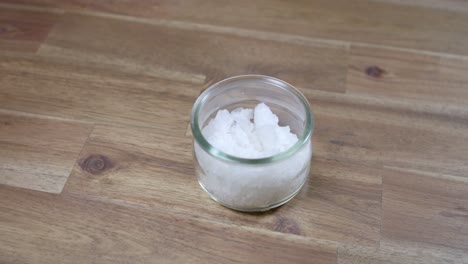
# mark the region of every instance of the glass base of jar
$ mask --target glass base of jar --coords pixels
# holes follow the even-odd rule
[[[305,181],[299,186],[299,188],[290,195],[283,200],[279,202],[272,205],[266,207],[252,208],[237,208],[226,204],[222,202],[209,192],[201,182],[199,180],[198,182],[202,189],[208,194],[210,198],[219,204],[227,208],[238,211],[245,212],[251,212],[249,213],[258,212],[262,212],[270,210],[278,207],[288,202],[297,195],[304,185],[308,178],[308,176]]]

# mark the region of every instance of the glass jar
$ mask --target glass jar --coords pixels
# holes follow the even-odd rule
[[[195,102],[191,115],[191,127],[194,140],[194,157],[195,169],[199,183],[212,199],[224,206],[235,210],[252,212],[257,211],[265,211],[279,206],[287,202],[297,194],[308,178],[312,153],[312,147],[311,140],[313,128],[313,116],[310,105],[304,95],[288,83],[272,77],[260,75],[242,75],[229,78],[214,84],[203,92]],[[254,108],[260,102],[267,104],[278,117],[280,126],[290,126],[291,132],[297,135],[298,140],[290,149],[269,157],[254,159],[242,158],[227,154],[211,145],[205,138],[201,131],[216,114],[218,110],[226,109],[230,111],[240,107],[247,108]]]

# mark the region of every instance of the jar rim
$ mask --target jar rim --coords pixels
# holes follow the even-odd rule
[[[224,160],[229,161],[247,164],[264,164],[283,160],[291,156],[302,149],[312,135],[314,124],[313,112],[309,103],[303,94],[292,85],[282,80],[272,77],[264,75],[248,74],[235,76],[222,80],[212,85],[203,92],[197,99],[192,109],[190,122],[191,126],[192,134],[197,143],[208,153],[213,156]],[[257,80],[261,80],[273,84],[273,86],[287,90],[296,96],[302,104],[306,115],[304,128],[296,143],[288,149],[272,156],[250,159],[252,158],[243,158],[226,153],[210,144],[202,134],[200,125],[198,121],[201,107],[206,101],[210,94],[219,87],[229,83],[246,79]]]

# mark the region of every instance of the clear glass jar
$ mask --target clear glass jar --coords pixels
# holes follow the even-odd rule
[[[191,127],[194,138],[194,159],[196,174],[201,187],[207,192],[212,199],[222,205],[235,210],[244,211],[265,211],[279,206],[287,202],[297,194],[308,178],[312,153],[312,147],[311,140],[313,128],[313,116],[310,105],[304,96],[299,91],[289,84],[283,81],[272,77],[259,75],[242,75],[229,78],[212,85],[201,94],[195,103],[191,115]],[[292,132],[297,135],[298,140],[290,149],[270,157],[255,159],[241,158],[227,154],[211,145],[204,137],[201,130],[216,114],[218,110],[226,109],[230,111],[240,107],[253,108],[260,102],[267,104],[278,117],[280,126],[290,126]]]

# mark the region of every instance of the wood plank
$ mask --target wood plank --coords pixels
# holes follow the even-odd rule
[[[466,73],[468,70],[468,58],[447,58],[443,57],[440,59],[439,68],[440,74],[444,79],[443,85],[449,94],[453,91],[457,91],[456,93],[462,98],[468,99],[466,91],[468,86],[468,76]],[[466,99],[464,105],[466,107]]]
[[[1,0],[0,2],[4,5],[8,5],[20,7],[30,7],[57,8],[61,8],[69,10],[77,8],[83,8],[87,6],[90,0]]]
[[[40,50],[40,54],[51,57],[60,57],[73,60],[85,60],[92,63],[113,65],[128,68],[137,67],[144,71],[148,71],[155,67],[166,69],[167,73],[173,72],[187,75],[203,76],[207,84],[216,81],[235,75],[244,74],[262,74],[274,76],[304,87],[344,93],[344,82],[346,71],[347,48],[343,45],[333,46],[327,46],[316,44],[308,44],[288,43],[280,40],[255,38],[212,33],[203,31],[196,27],[184,28],[176,28],[165,25],[142,21],[123,20],[101,17],[73,14],[66,14],[54,29],[44,46]],[[123,34],[126,38],[122,39]]]
[[[441,4],[431,0],[382,0],[216,1],[212,0],[180,1],[0,0],[0,263],[342,263],[400,264],[405,263],[468,263],[468,143],[468,91],[468,51],[468,18],[463,0],[448,0]],[[309,181],[298,195],[284,206],[265,213],[245,214],[226,209],[212,201],[197,184],[192,163],[192,140],[187,130],[190,109],[200,91],[219,79],[242,73],[259,73],[279,77],[300,88],[310,101],[315,113],[314,153]]]
[[[0,105],[4,108],[20,111],[25,111],[65,118],[76,119],[93,122],[116,124],[125,124],[158,128],[174,123],[185,128],[189,118],[190,110],[201,88],[190,83],[174,82],[134,72],[108,70],[87,64],[76,64],[61,60],[57,60],[36,56],[20,56],[16,55],[3,55],[0,64]]]
[[[78,156],[88,135],[93,125],[85,123],[63,120],[52,119],[42,116],[35,116],[8,111],[4,111],[0,110],[0,184],[4,184],[8,185],[54,193],[60,193],[67,180],[73,166],[75,160]]]
[[[0,50],[5,51],[19,52],[32,53],[36,52],[40,44],[41,43],[29,41],[25,41],[5,40],[0,40]]]
[[[447,0],[443,1],[435,0],[372,0],[374,1],[378,1],[398,4],[403,5],[414,6],[426,8],[430,8],[443,10],[447,10],[457,12],[468,12],[468,4],[466,0]]]
[[[444,57],[392,50],[383,48],[355,47],[351,47],[349,63],[350,63],[347,76],[347,92],[352,93],[357,93],[372,96],[400,98],[412,99],[416,101],[464,105],[468,98],[468,91],[466,88],[468,84],[468,78],[465,73],[468,66],[468,60]]]
[[[399,264],[403,263],[408,264],[464,264],[468,258],[468,254],[460,250],[456,250],[451,248],[446,248],[438,246],[434,247],[411,243],[405,243],[401,241],[396,242],[382,241],[380,247],[366,247],[351,245],[343,245],[338,248],[338,264]]]
[[[48,12],[24,10],[6,9],[0,7],[0,47],[2,51],[35,52],[39,47],[39,46],[44,40],[53,26],[57,21],[60,15],[55,13]]]
[[[468,251],[468,182],[466,178],[452,179],[399,171],[395,171],[394,175],[384,176],[383,180],[383,201],[382,236],[386,239],[397,241],[406,241],[433,245]]]
[[[162,211],[150,211],[91,201],[84,201],[76,198],[20,191],[0,186],[0,209],[2,213],[0,219],[0,263],[74,263],[78,261],[82,263],[232,263],[313,263],[321,264],[336,263],[336,245],[297,236],[267,232],[197,219]]]
[[[422,105],[413,103],[401,104],[401,100],[395,101],[376,98],[325,93],[314,91],[304,90],[308,97],[315,112],[316,129],[313,137],[315,154],[331,159],[344,160],[364,165],[380,167],[389,166],[463,177],[467,177],[468,167],[466,160],[468,153],[468,147],[465,143],[468,136],[468,116],[466,111],[456,112],[445,111],[446,106],[442,105],[440,109],[431,105]]]
[[[274,230],[282,232],[294,232],[295,222],[299,228],[299,234],[306,236],[320,238],[345,243],[351,243],[357,245],[377,245],[380,239],[381,197],[381,180],[382,174],[380,170],[355,164],[334,161],[315,157],[312,161],[310,179],[303,191],[293,200],[278,210],[280,220],[285,219],[287,224],[289,219],[296,220],[290,225],[284,225],[292,228],[285,228],[285,230],[274,228]]]
[[[164,208],[199,217],[236,224],[340,242],[354,242],[358,244],[378,244],[380,228],[381,175],[378,170],[324,160],[313,160],[310,183],[299,196],[286,205],[272,212],[264,214],[244,214],[232,211],[220,206],[210,199],[199,186],[196,180],[192,163],[192,143],[190,137],[181,138],[170,129],[161,128],[157,130],[149,129],[97,125],[83,151],[71,177],[65,189],[65,193],[88,199],[95,199],[106,201],[124,200],[151,208]]]
[[[415,49],[468,55],[468,49],[466,45],[468,33],[468,17],[462,13],[408,6],[365,0],[351,1],[343,0],[283,1],[279,0],[271,1],[264,0],[260,1],[206,1],[202,0],[196,1],[180,2],[155,0],[138,2],[121,0],[91,2],[89,8],[109,12],[113,12],[127,15],[160,19],[173,19],[198,23],[291,34],[326,39],[369,43]]]

